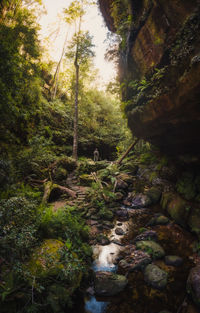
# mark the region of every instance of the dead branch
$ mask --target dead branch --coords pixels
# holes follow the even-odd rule
[[[117,162],[115,163],[120,165],[123,160],[135,146],[138,142],[139,140],[140,139],[136,139],[136,140],[133,144],[132,143],[129,147],[119,160],[115,161]]]

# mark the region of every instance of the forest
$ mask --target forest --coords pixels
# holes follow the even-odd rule
[[[65,38],[59,47],[60,55],[58,60],[54,59],[48,46],[60,25],[55,25],[52,33],[46,40],[41,35],[41,17],[48,13],[45,8],[46,0],[0,0],[0,244],[0,312],[7,313],[198,313],[200,309],[200,143],[199,134],[200,52],[200,4],[198,0],[155,1],[121,0],[67,0],[58,17],[64,28]],[[84,24],[92,7],[104,18],[104,25],[107,29],[107,42],[106,61],[115,63],[116,77],[102,84],[99,79],[100,72],[96,66],[94,38]]]

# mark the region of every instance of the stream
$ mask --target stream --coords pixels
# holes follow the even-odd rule
[[[116,272],[117,270],[116,260],[120,251],[121,251],[123,247],[120,243],[122,238],[126,235],[129,230],[131,226],[132,222],[131,220],[123,222],[116,221],[114,227],[107,236],[111,242],[109,245],[93,245],[93,256],[94,260],[92,268],[94,272],[102,271],[109,272]],[[105,298],[101,300],[100,297],[96,298],[97,297],[91,295],[85,302],[85,313],[101,313],[105,312],[109,302],[104,300]],[[124,235],[117,235],[115,231],[116,228],[120,228],[124,231]]]

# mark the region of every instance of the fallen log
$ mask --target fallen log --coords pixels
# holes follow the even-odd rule
[[[77,197],[76,192],[66,187],[58,185],[59,184],[55,184],[50,181],[49,181],[45,183],[44,188],[44,192],[42,202],[44,204],[48,202],[51,192],[55,189],[59,189],[60,190],[64,193],[67,193],[70,197],[75,198]]]
[[[115,161],[117,162],[115,163],[120,165],[123,160],[135,146],[139,141],[139,139],[136,139],[136,141],[134,143],[129,146],[129,147],[119,160]]]

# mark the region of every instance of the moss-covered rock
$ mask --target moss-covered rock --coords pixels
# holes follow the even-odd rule
[[[155,187],[153,187],[149,189],[146,193],[147,196],[152,200],[152,204],[154,204],[158,203],[161,197],[161,193],[162,194],[160,189]]]
[[[94,179],[91,175],[85,174],[83,174],[79,176],[80,182],[81,185],[86,186],[91,186],[91,185],[94,181]]]
[[[188,216],[189,212],[188,209],[188,205],[185,200],[182,199],[178,194],[174,193],[164,193],[161,200],[161,204],[163,209],[167,211],[172,218],[174,220],[179,224],[182,226],[186,226]]]
[[[149,240],[147,241],[140,241],[136,242],[136,249],[142,250],[146,252],[154,259],[158,259],[164,257],[165,253],[164,249],[157,243],[153,241]]]
[[[100,210],[98,214],[101,219],[104,219],[109,221],[113,220],[114,216],[113,212],[111,210],[104,208],[100,209]]]
[[[167,284],[167,278],[168,274],[157,266],[152,264],[150,264],[145,268],[144,275],[145,281],[154,288],[161,290],[165,288]]]
[[[126,277],[122,275],[118,275],[111,272],[98,272],[96,273],[95,284],[95,292],[97,295],[106,296],[112,296],[117,294],[122,291],[125,287],[127,285],[128,281]]]
[[[58,240],[54,239],[48,239],[43,242],[41,246],[36,248],[32,255],[30,260],[26,266],[30,273],[32,277],[42,278],[46,278],[50,275],[55,275],[59,273],[64,267],[64,265],[60,262],[61,258],[61,250],[64,246],[64,243]]]

